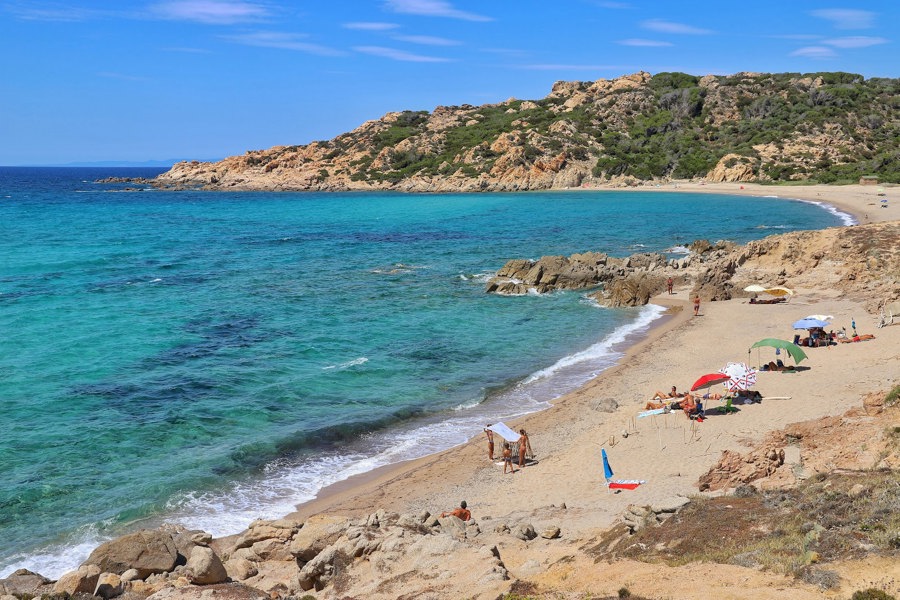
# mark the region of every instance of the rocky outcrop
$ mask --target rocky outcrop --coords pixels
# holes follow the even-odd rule
[[[753,282],[817,289],[825,285],[842,291],[861,301],[873,314],[885,303],[900,299],[900,222],[884,223],[789,233],[764,238],[739,247],[727,242],[710,243],[702,239],[690,244],[693,253],[684,258],[667,260],[663,254],[644,253],[618,258],[595,252],[562,256],[543,257],[537,261],[510,259],[487,283],[485,292],[512,295],[602,287],[590,296],[600,303],[609,306],[632,306],[646,304],[652,296],[662,292],[665,280],[671,276],[678,286],[691,285],[690,296],[699,295],[703,301],[727,300],[737,296],[746,296],[742,289]]]
[[[752,158],[731,153],[722,157],[717,164],[707,175],[706,179],[711,182],[748,182],[758,180],[757,165],[758,161]]]
[[[718,464],[700,478],[698,487],[702,491],[711,491],[734,487],[741,484],[748,484],[754,481],[773,475],[777,469],[783,465],[785,460],[785,452],[783,447],[769,446],[744,455],[731,451],[724,451],[723,455]]]
[[[632,534],[639,530],[652,525],[658,525],[674,515],[685,506],[690,503],[690,498],[679,496],[655,505],[641,505],[629,504],[621,517],[622,521]]]
[[[517,518],[503,522],[486,536],[475,518],[465,522],[454,516],[436,517],[425,511],[415,514],[400,514],[382,510],[354,519],[332,515],[316,515],[303,522],[290,519],[258,520],[239,535],[215,540],[206,532],[166,526],[156,530],[143,530],[100,545],[83,565],[54,582],[24,571],[0,582],[0,592],[32,594],[46,590],[59,594],[90,594],[107,600],[117,597],[162,599],[204,597],[208,595],[241,598],[286,598],[352,586],[362,597],[393,598],[403,590],[403,581],[420,575],[423,569],[434,576],[433,591],[445,597],[467,596],[473,581],[498,596],[508,589],[510,578],[495,541],[501,539],[530,544],[549,544],[563,537],[559,524],[545,522],[540,530],[527,521]],[[457,586],[460,571],[470,575]],[[552,507],[545,512],[555,516],[560,509]]]
[[[105,543],[94,550],[85,562],[86,565],[96,565],[103,572],[120,574],[130,569],[136,569],[142,579],[154,574],[169,572],[175,568],[178,554],[171,533],[159,530],[143,530]]]

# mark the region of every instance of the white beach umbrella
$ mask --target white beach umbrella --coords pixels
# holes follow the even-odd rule
[[[742,390],[747,390],[757,383],[757,371],[745,363],[741,362],[730,362],[718,372],[728,375],[731,378],[723,384],[731,391]]]

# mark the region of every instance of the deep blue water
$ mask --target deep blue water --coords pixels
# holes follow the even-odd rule
[[[0,577],[21,566],[54,578],[78,565],[97,543],[132,528],[170,520],[221,535],[242,530],[255,517],[280,517],[330,483],[367,470],[460,444],[479,432],[485,422],[537,410],[615,362],[625,344],[661,314],[658,308],[604,310],[575,291],[544,296],[500,297],[484,294],[485,280],[509,259],[597,250],[621,257],[636,251],[675,251],[696,238],[744,241],[787,230],[820,228],[840,224],[839,216],[813,204],[775,199],[664,193],[569,192],[460,195],[123,191],[128,186],[93,183],[105,175],[155,175],[159,169],[0,168],[0,488]]]

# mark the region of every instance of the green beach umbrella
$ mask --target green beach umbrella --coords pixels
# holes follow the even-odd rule
[[[792,342],[773,338],[765,338],[753,344],[748,352],[754,348],[767,347],[779,348],[789,353],[797,364],[807,357],[804,351],[798,346]]]

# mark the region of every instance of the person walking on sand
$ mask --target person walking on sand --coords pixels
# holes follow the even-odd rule
[[[508,469],[510,473],[515,473],[515,469],[513,465],[512,460],[511,448],[509,442],[505,441],[503,445],[504,474],[506,474]]]
[[[490,428],[492,424],[488,424],[484,430],[487,436],[488,444],[488,451],[489,459],[492,463],[494,460],[494,432]]]
[[[699,315],[700,303],[700,299],[699,295],[696,295],[693,301],[694,315],[694,316],[698,316]]]
[[[673,295],[673,286],[674,282],[672,277],[669,277],[667,281],[667,291],[669,295]]]

